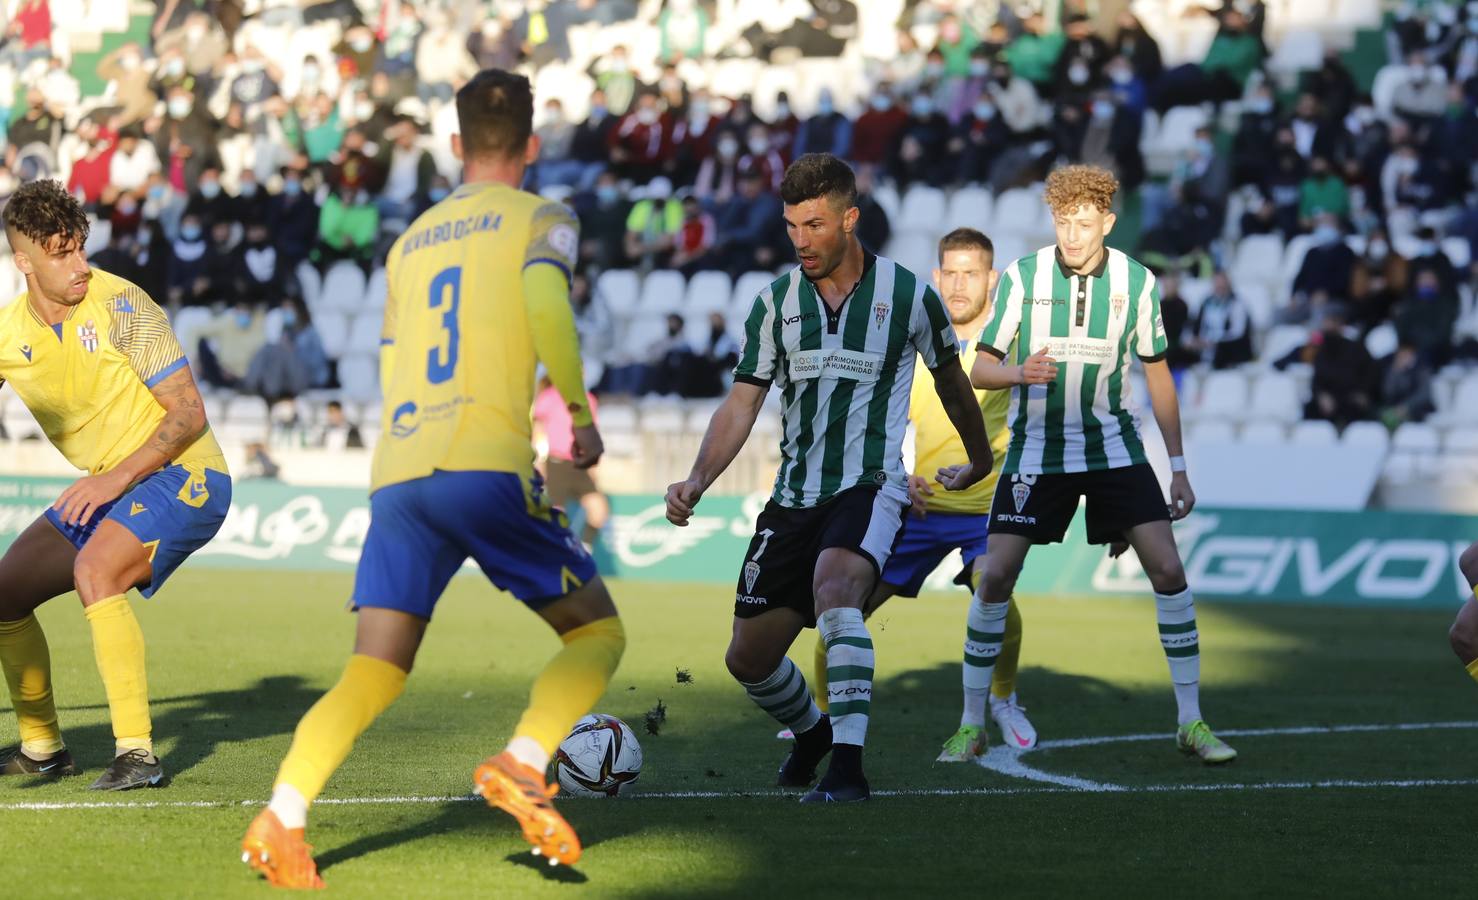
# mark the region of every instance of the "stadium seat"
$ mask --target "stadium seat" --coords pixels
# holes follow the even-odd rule
[[[1189,316],[1193,319],[1198,313],[1206,298],[1209,297],[1214,287],[1213,280],[1205,278],[1182,277],[1180,284],[1180,296],[1186,303]]]
[[[635,432],[637,428],[637,417],[634,408],[626,404],[613,404],[601,404],[597,415],[599,426],[602,431],[616,431]]]
[[[947,200],[942,190],[922,184],[916,184],[908,189],[902,200],[902,207],[895,227],[901,230],[940,233],[947,229]]]
[[[382,313],[371,310],[367,310],[354,317],[350,326],[347,342],[344,350],[345,354],[378,354],[381,343],[384,322]]]
[[[1320,420],[1310,420],[1296,423],[1291,432],[1291,442],[1296,445],[1307,446],[1326,446],[1338,443],[1339,437],[1337,430],[1331,422]]]
[[[364,299],[366,291],[366,278],[362,269],[352,262],[342,261],[333,265],[327,272],[324,278],[320,305],[323,309],[351,314],[359,312],[364,306]]]
[[[1263,340],[1260,361],[1269,366],[1307,343],[1309,331],[1306,327],[1295,325],[1279,325],[1272,328]]]
[[[338,363],[338,376],[346,400],[357,403],[370,403],[379,399],[378,362],[376,355],[353,354],[344,356]]]
[[[735,280],[730,308],[736,308],[742,310],[747,315],[756,296],[774,280],[774,276],[770,273],[761,271],[751,271],[742,274]]]
[[[1367,351],[1373,359],[1379,361],[1394,354],[1399,345],[1399,338],[1394,324],[1388,321],[1376,326],[1367,334],[1364,342]]]
[[[956,190],[950,195],[946,220],[942,224],[951,230],[958,227],[973,227],[983,230],[991,224],[994,204],[994,196],[989,190],[983,187],[971,185]],[[1006,261],[1001,260],[998,253],[997,268],[1002,267]]]
[[[1238,436],[1241,443],[1281,446],[1287,443],[1288,435],[1288,427],[1281,421],[1272,421],[1264,419],[1248,423],[1241,430]]]
[[[1335,0],[1335,9],[1330,21],[1339,23],[1343,27],[1347,27],[1358,30],[1372,30],[1380,27],[1383,13],[1381,0]]]
[[[1314,246],[1314,238],[1310,235],[1300,234],[1290,239],[1284,249],[1278,280],[1279,291],[1277,298],[1281,302],[1286,301],[1291,296],[1292,286],[1302,267],[1309,250]]]
[[[1466,238],[1455,236],[1445,237],[1441,242],[1441,249],[1447,256],[1455,268],[1464,269],[1469,265],[1471,254],[1471,246]]]
[[[203,396],[203,405],[208,422],[212,426],[218,426],[226,421],[227,399],[219,396]]]
[[[1193,423],[1187,430],[1188,438],[1191,442],[1202,444],[1227,444],[1235,442],[1236,435],[1234,426],[1228,422],[1219,420],[1205,420]]]
[[[1229,274],[1233,285],[1241,294],[1253,285],[1258,285],[1270,292],[1274,289],[1278,280],[1284,252],[1283,241],[1278,235],[1247,236],[1238,243]]]
[[[387,273],[384,266],[378,266],[371,274],[366,284],[365,294],[363,302],[364,308],[374,310],[383,310],[386,304],[387,294]]]
[[[1445,424],[1466,425],[1471,424],[1474,411],[1478,409],[1478,370],[1467,375],[1458,383],[1450,405],[1431,420],[1436,424]]]
[[[996,200],[989,234],[997,240],[1011,236],[1017,237],[1028,245],[1028,251],[1054,241],[1055,237],[1051,216],[1042,197],[1042,189],[1039,184],[1031,187],[1014,188],[1001,193]]]
[[[682,273],[674,270],[657,270],[649,273],[643,282],[638,303],[638,310],[643,314],[652,314],[665,315],[671,312],[683,313],[684,309],[684,300],[687,290],[687,282]]]
[[[1380,422],[1365,421],[1352,422],[1346,427],[1341,437],[1342,442],[1349,446],[1376,448],[1383,453],[1390,445],[1390,431]]]
[[[1209,123],[1206,112],[1200,106],[1177,106],[1166,111],[1152,140],[1143,148],[1146,165],[1152,174],[1169,174],[1193,146],[1197,129]]]
[[[1389,484],[1407,484],[1415,480],[1417,473],[1417,462],[1415,457],[1406,453],[1392,453],[1386,460],[1382,470],[1382,481]]]
[[[269,420],[269,410],[264,400],[260,397],[255,396],[239,395],[228,400],[225,405],[224,414],[224,420],[226,424],[265,425]]]
[[[337,359],[344,355],[349,341],[350,324],[348,317],[343,313],[335,311],[325,311],[314,316],[313,325],[318,332],[326,355],[331,359]]]
[[[1407,422],[1400,425],[1394,433],[1391,446],[1394,451],[1401,451],[1416,454],[1428,454],[1437,452],[1441,444],[1439,432],[1433,426],[1423,423]]]
[[[1468,482],[1478,481],[1478,427],[1464,427],[1452,429],[1444,437],[1442,443],[1441,477]]]
[[[650,403],[643,410],[641,416],[641,433],[646,434],[672,435],[684,433],[684,410],[680,404],[666,401]]]
[[[612,316],[619,320],[629,319],[636,311],[640,285],[637,274],[633,271],[612,269],[601,273],[594,286],[595,293],[602,299]]]
[[[727,273],[718,271],[699,271],[688,281],[683,309],[695,312],[710,312],[714,311],[727,312],[731,304],[733,292],[733,285]]]
[[[1299,421],[1302,415],[1303,404],[1300,399],[1296,382],[1291,376],[1276,372],[1266,372],[1256,380],[1251,394],[1250,417],[1286,425]]]
[[[896,224],[899,220],[902,204],[901,199],[896,189],[891,182],[876,184],[872,192],[872,199],[881,207],[890,223]]]
[[[915,232],[895,232],[887,245],[885,256],[917,274],[927,277],[927,273],[931,272],[937,257],[937,239],[931,236]]]
[[[1234,370],[1210,372],[1203,385],[1197,412],[1199,420],[1239,421],[1246,416],[1248,409],[1248,391],[1247,380],[1241,372]]]
[[[310,263],[305,261],[297,266],[295,272],[305,303],[311,311],[316,313],[321,299],[323,279],[317,268]]]
[[[1306,30],[1290,30],[1283,34],[1267,63],[1269,70],[1282,77],[1285,83],[1290,85],[1299,72],[1320,68],[1323,62],[1324,44],[1322,36],[1316,31]],[[1305,7],[1316,5],[1311,3],[1304,3]]]

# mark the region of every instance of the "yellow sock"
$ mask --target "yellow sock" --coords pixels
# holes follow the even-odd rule
[[[813,665],[813,674],[815,679],[814,692],[814,699],[821,712],[825,714],[829,713],[829,687],[827,653],[825,643],[818,629],[814,652]]]
[[[279,770],[276,783],[291,785],[309,804],[321,793],[325,784],[347,756],[354,742],[403,691],[408,673],[390,662],[355,653],[350,659],[340,679],[304,716],[298,725],[290,749]]]
[[[534,681],[528,706],[514,730],[514,740],[527,747],[531,742],[543,751],[546,764],[575,721],[590,710],[603,694],[622,657],[626,643],[624,628],[619,618],[612,616],[585,624],[561,635],[564,646],[549,662]],[[525,763],[541,771],[544,765],[534,765],[538,760],[524,758],[524,754],[515,754]]]
[[[1467,664],[1466,668],[1471,677],[1478,681],[1478,659],[1475,660]]]
[[[0,664],[3,668],[18,722],[22,750],[31,756],[39,759],[58,752],[64,747],[59,728],[51,687],[51,671],[48,646],[43,630],[33,613],[20,620],[0,623]]]
[[[96,662],[108,700],[117,754],[140,748],[152,754],[151,722],[148,701],[144,637],[126,596],[120,594],[105,599],[84,609],[91,628]]]

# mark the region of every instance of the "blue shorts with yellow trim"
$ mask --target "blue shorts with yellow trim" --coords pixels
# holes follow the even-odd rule
[[[508,591],[531,609],[538,609],[582,586],[596,575],[595,563],[570,531],[562,511],[549,505],[538,477],[528,482],[513,473],[486,471],[438,471],[429,476],[380,488],[371,497],[371,523],[358,565],[352,599],[352,606],[391,609],[428,619],[453,575],[470,556],[497,588]]]
[[[990,515],[930,512],[924,519],[908,516],[900,540],[888,562],[880,580],[897,587],[896,596],[916,597],[928,577],[952,551],[959,549],[963,569],[955,582],[970,588],[970,574],[975,560],[986,552]]]
[[[77,549],[82,549],[103,520],[112,520],[129,530],[151,551],[151,581],[138,589],[144,597],[151,597],[189,556],[213,538],[226,518],[232,495],[232,481],[228,474],[192,463],[184,465],[171,465],[145,478],[113,502],[99,507],[86,522],[76,525],[64,524],[58,510],[49,507],[44,515]]]

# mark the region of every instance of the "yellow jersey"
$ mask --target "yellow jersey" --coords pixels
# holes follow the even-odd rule
[[[578,346],[567,296],[525,297],[524,269],[549,264],[570,277],[578,252],[578,226],[572,212],[563,205],[499,183],[464,184],[415,220],[391,248],[387,260],[388,294],[382,338],[380,376],[384,402],[381,439],[374,454],[371,490],[445,471],[502,471],[530,479],[535,468],[530,426],[537,362],[534,315],[562,316],[557,325],[578,373]]]
[[[8,382],[35,417],[47,437],[72,465],[93,475],[110,470],[152,438],[166,414],[150,389],[187,365],[187,360],[163,310],[138,286],[94,267],[87,293],[60,324],[50,327],[35,313],[25,293],[0,310],[0,382]],[[195,464],[228,473],[221,448],[209,428],[174,460],[175,465]]]
[[[939,483],[936,474],[940,467],[968,462],[968,457],[964,445],[936,393],[931,376],[916,368],[912,389],[909,418],[915,427],[915,473],[927,480],[934,493],[925,506],[929,512],[988,515],[1010,438],[1007,416],[1010,399],[1010,390],[993,391],[976,390],[994,457],[992,473],[963,492],[949,492]],[[966,372],[970,372],[977,354],[974,340],[961,353],[961,362]]]

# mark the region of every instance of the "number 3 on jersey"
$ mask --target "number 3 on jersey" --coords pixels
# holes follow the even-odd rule
[[[453,377],[458,358],[459,333],[458,322],[462,274],[461,266],[451,266],[439,272],[431,282],[429,293],[429,307],[434,310],[445,308],[441,320],[443,329],[446,333],[445,347],[435,346],[428,352],[427,377],[432,384],[444,383]]]

